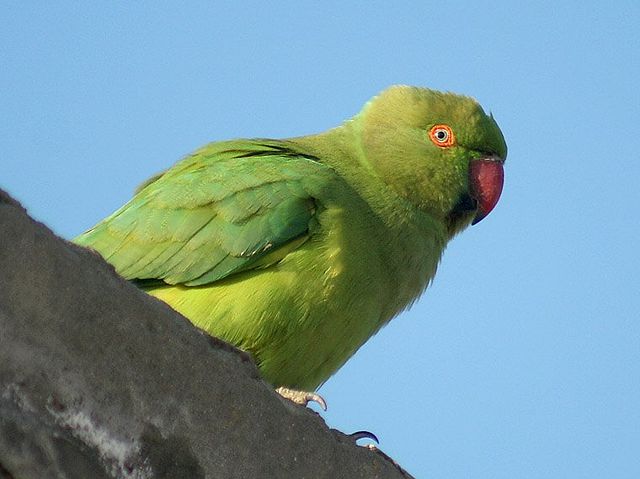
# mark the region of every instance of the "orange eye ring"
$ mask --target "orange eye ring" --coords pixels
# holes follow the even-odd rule
[[[455,145],[455,138],[454,134],[452,130],[448,125],[444,124],[437,124],[432,127],[429,132],[429,137],[432,142],[437,146],[442,148],[446,148]]]

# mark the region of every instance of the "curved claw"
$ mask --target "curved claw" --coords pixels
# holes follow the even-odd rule
[[[357,441],[361,439],[369,439],[373,440],[376,444],[379,444],[379,441],[376,435],[368,431],[358,431],[353,433],[348,436],[352,437],[355,441]]]
[[[300,405],[307,406],[309,402],[316,402],[325,412],[327,409],[327,405],[324,399],[319,394],[312,392],[300,391],[291,389],[284,387],[278,387],[275,391],[283,397],[295,403]]]

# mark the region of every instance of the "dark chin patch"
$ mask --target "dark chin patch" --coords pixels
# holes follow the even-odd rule
[[[450,234],[455,234],[461,228],[463,224],[470,220],[472,216],[476,213],[478,205],[476,200],[471,197],[468,193],[465,193],[460,196],[458,200],[447,216],[447,226]]]

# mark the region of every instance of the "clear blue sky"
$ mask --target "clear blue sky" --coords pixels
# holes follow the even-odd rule
[[[470,94],[493,112],[509,144],[505,189],[500,203],[489,217],[454,240],[446,252],[434,284],[413,308],[390,323],[321,389],[331,408],[324,416],[330,426],[349,432],[366,428],[379,435],[383,449],[419,478],[640,478],[640,219],[640,2],[553,2],[161,2],[67,2],[5,2],[0,13],[0,185],[21,200],[31,213],[63,237],[73,237],[125,203],[138,183],[207,141],[248,136],[285,137],[321,131],[353,115],[368,98],[392,83],[414,84]]]

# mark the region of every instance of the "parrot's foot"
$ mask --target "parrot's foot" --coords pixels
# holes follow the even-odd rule
[[[278,387],[275,391],[283,397],[295,403],[300,405],[307,406],[309,402],[315,402],[325,411],[327,410],[327,406],[325,400],[319,395],[315,393],[290,389],[285,387]]]

